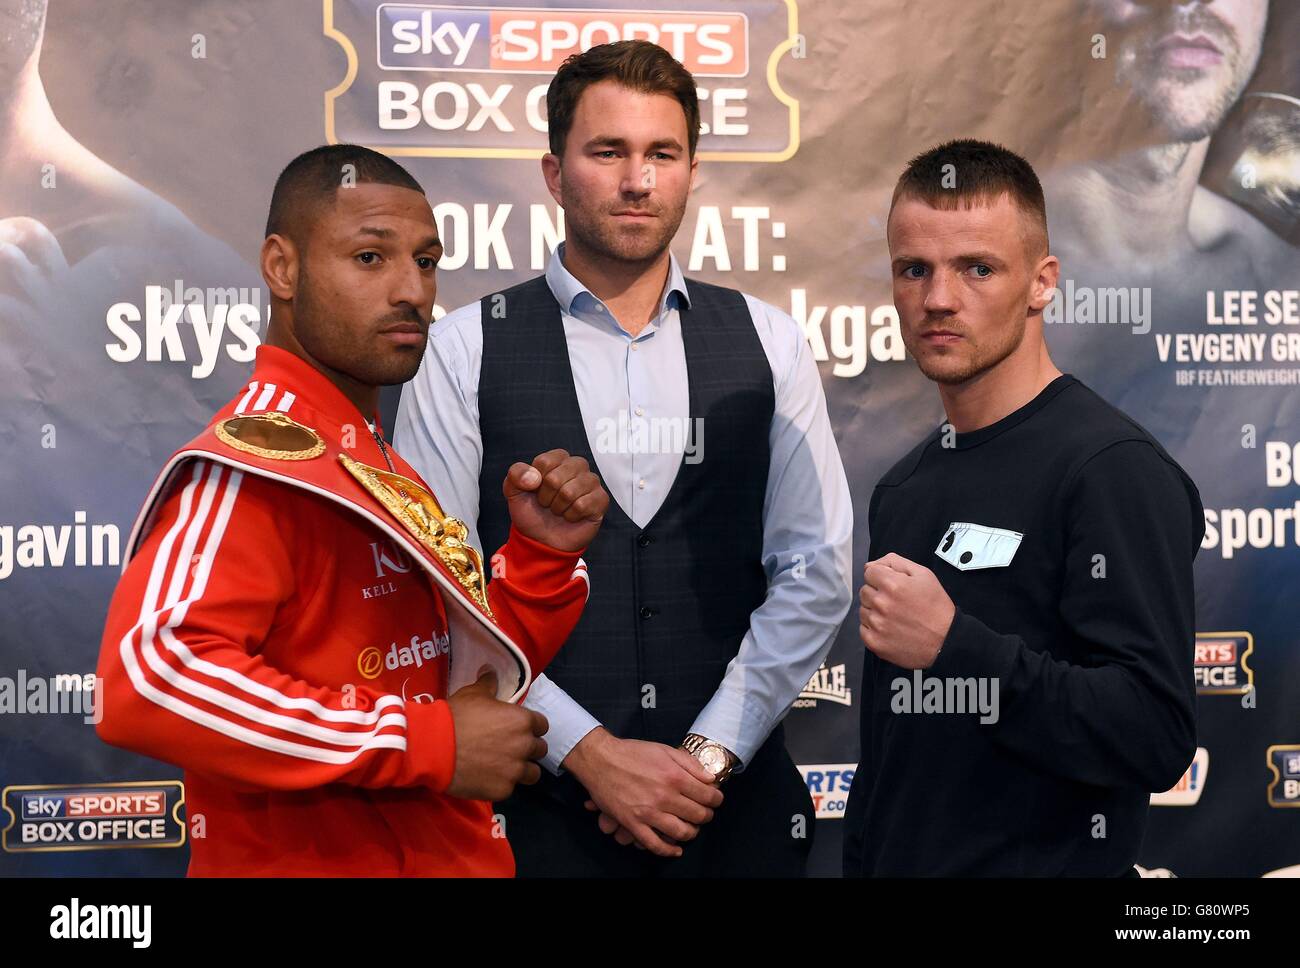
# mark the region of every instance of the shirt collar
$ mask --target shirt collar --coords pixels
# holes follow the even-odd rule
[[[546,272],[546,280],[554,296],[564,312],[574,315],[600,302],[562,263],[566,243],[561,243],[551,255]],[[689,308],[689,295],[679,263],[670,251],[670,268],[668,282],[655,318],[659,319],[668,308]]]
[[[270,384],[277,388],[273,395],[272,407],[284,391],[292,393],[296,399],[306,402],[309,407],[343,423],[354,422],[359,415],[367,424],[380,425],[378,412],[366,418],[348,397],[326,376],[307,361],[284,349],[263,343],[257,347],[253,378],[260,383],[259,394]]]

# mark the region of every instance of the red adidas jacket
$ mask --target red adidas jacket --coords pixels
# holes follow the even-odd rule
[[[513,875],[513,856],[489,803],[446,796],[455,765],[455,732],[447,695],[449,630],[442,594],[396,541],[364,518],[326,498],[218,461],[198,458],[182,463],[167,490],[142,513],[143,531],[111,602],[98,668],[104,699],[99,735],[106,741],[183,767],[191,835],[191,875]],[[497,623],[526,654],[535,675],[556,652],[580,617],[589,586],[579,553],[560,552],[513,531],[493,562],[488,598]],[[262,346],[251,385],[213,419],[277,409],[328,438],[336,434],[353,458],[393,470],[423,484],[416,472],[376,438],[354,405],[316,369],[284,350]]]

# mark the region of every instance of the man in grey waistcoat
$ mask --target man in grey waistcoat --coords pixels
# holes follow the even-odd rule
[[[670,249],[698,169],[699,110],[694,79],[665,49],[636,40],[597,46],[564,62],[548,89],[549,148],[541,166],[548,190],[564,209],[567,240],[553,253],[546,274],[452,312],[433,325],[424,367],[403,393],[394,442],[461,518],[476,523],[475,544],[496,548],[509,534],[510,519],[500,483],[508,466],[557,447],[587,458],[613,497],[600,534],[586,553],[591,595],[578,627],[525,701],[550,722],[542,783],[500,804],[520,876],[803,876],[813,834],[813,810],[805,784],[785,748],[781,719],[825,657],[851,602],[852,507],[817,368],[800,327],[790,316],[749,295],[685,278]]]

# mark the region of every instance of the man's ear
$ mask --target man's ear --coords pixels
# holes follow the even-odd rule
[[[289,301],[294,296],[299,268],[299,251],[295,244],[284,235],[273,234],[266,237],[261,249],[260,264],[262,275],[272,295],[280,300]]]
[[[698,174],[699,166],[699,158],[697,154],[691,158],[688,194],[694,191]]]
[[[544,179],[547,188],[556,203],[562,205],[561,196],[561,181],[562,175],[560,158],[552,153],[546,153],[541,160],[541,166]]]
[[[1036,267],[1034,280],[1031,286],[1029,305],[1032,311],[1041,312],[1051,302],[1055,294],[1059,278],[1060,266],[1059,261],[1056,257],[1049,254],[1041,258]]]

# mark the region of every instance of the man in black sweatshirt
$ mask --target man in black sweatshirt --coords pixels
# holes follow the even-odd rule
[[[1044,340],[1043,313],[1058,279],[1059,263],[1049,254],[1044,200],[1039,180],[1024,159],[994,144],[957,140],[914,158],[896,185],[888,226],[894,297],[907,347],[939,390],[948,420],[882,477],[869,502],[870,556],[861,593],[860,632],[865,645],[860,761],[846,809],[845,875],[1117,876],[1131,874],[1142,842],[1150,793],[1172,787],[1195,754],[1193,561],[1205,527],[1194,482],[1144,429],[1052,363]],[[1144,338],[1117,327],[1096,337],[1129,341]]]

